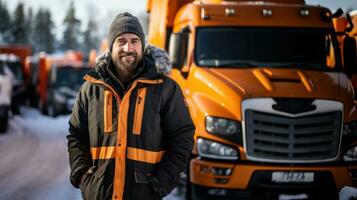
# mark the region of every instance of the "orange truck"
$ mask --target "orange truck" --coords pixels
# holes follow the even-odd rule
[[[30,69],[26,68],[25,62],[26,58],[32,54],[32,50],[30,46],[22,45],[0,45],[0,54],[7,58],[7,59],[1,61],[11,70],[13,76],[12,81],[12,94],[11,109],[13,113],[18,114],[20,105],[25,103],[25,99],[27,98],[27,92],[26,90],[28,86],[29,76],[29,70]]]
[[[76,95],[82,83],[84,82],[82,78],[90,69],[83,61],[83,55],[79,52],[69,51],[64,54],[58,55],[49,55],[41,54],[36,61],[29,61],[32,66],[36,66],[38,74],[37,76],[38,80],[36,89],[38,97],[38,105],[42,113],[54,117],[61,114],[66,114],[71,112]]]
[[[332,20],[335,15],[329,9],[319,6],[308,5],[302,0],[202,0],[198,1],[186,0],[148,0],[146,10],[150,13],[148,42],[168,50],[173,66],[171,76],[181,86],[196,126],[195,143],[188,169],[187,199],[282,199],[288,194],[290,198],[323,199],[337,199],[338,191],[345,186],[357,186],[357,116],[352,85],[343,71],[340,51]]]

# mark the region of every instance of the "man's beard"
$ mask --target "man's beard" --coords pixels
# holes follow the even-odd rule
[[[139,63],[140,57],[139,59],[137,53],[133,52],[122,52],[118,54],[118,68],[119,66],[122,70],[126,70],[132,72],[136,69]],[[125,57],[126,56],[132,56],[134,59],[131,61],[127,61]]]

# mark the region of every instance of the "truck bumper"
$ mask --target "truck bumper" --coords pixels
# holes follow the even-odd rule
[[[190,165],[190,174],[191,192],[194,199],[279,199],[279,195],[307,195],[309,199],[338,199],[337,196],[339,190],[345,185],[353,186],[353,181],[355,177],[357,168],[357,164],[349,166],[340,165],[302,166],[283,166],[273,165],[239,164],[230,164],[199,160],[196,158],[191,160]],[[307,182],[277,182],[272,180],[272,176],[273,172],[311,172],[315,175],[313,181]]]

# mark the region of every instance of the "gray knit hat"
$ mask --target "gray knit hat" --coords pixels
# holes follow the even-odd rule
[[[137,35],[138,35],[141,40],[143,48],[144,50],[145,42],[145,36],[141,25],[138,19],[138,18],[127,12],[125,12],[117,15],[111,24],[109,32],[108,41],[108,47],[110,52],[112,51],[112,47],[115,40],[120,34],[125,33],[133,33]]]

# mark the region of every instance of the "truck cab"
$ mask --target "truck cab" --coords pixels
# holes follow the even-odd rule
[[[11,81],[12,88],[11,105],[11,110],[13,114],[19,114],[20,112],[20,105],[24,104],[24,100],[26,97],[26,84],[24,75],[23,70],[23,68],[20,57],[14,54],[10,53],[8,54],[0,54],[0,62],[4,65],[5,69],[5,73],[7,74]]]
[[[83,77],[90,69],[90,68],[86,66],[79,52],[68,52],[63,55],[42,55],[39,57],[38,68],[38,81],[37,88],[39,100],[39,107],[42,113],[54,117],[61,114],[67,114],[71,112],[78,91],[82,83],[84,82]]]
[[[168,49],[174,68],[171,75],[181,86],[196,126],[195,143],[187,173],[189,178],[187,186],[188,198],[197,199],[278,199],[283,195],[304,195],[309,199],[337,199],[337,193],[344,185],[356,186],[357,154],[357,116],[353,88],[349,79],[343,71],[340,50],[332,21],[332,14],[329,9],[318,6],[306,5],[304,1],[294,0],[289,1],[277,0],[256,1],[240,0],[223,1],[219,0],[181,1],[160,0],[162,1],[148,1],[148,9],[150,13],[149,42],[160,47]]]

